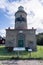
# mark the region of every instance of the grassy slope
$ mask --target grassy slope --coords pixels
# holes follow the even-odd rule
[[[5,48],[5,46],[0,46],[0,59],[10,59],[12,57],[17,57],[17,52],[8,52]],[[43,58],[43,46],[37,46],[37,52],[32,52],[31,55],[32,58]],[[25,58],[29,58],[30,57],[30,53],[25,51],[26,52],[20,52],[19,57]]]

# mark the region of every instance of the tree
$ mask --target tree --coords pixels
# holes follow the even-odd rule
[[[43,45],[43,33],[38,33],[40,34],[36,35],[37,41],[38,46],[39,45]]]

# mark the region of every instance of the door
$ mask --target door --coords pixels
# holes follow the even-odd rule
[[[23,47],[24,45],[24,41],[22,40],[18,40],[18,47]]]
[[[24,47],[25,39],[25,37],[23,33],[19,33],[18,36],[18,47]]]

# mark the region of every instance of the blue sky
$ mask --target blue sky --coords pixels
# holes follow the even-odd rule
[[[2,36],[6,36],[6,33],[5,29],[9,27],[11,28],[15,28],[14,27],[15,22],[14,24],[15,20],[15,16],[14,16],[16,11],[17,11],[19,6],[23,6],[25,11],[27,12],[27,21],[28,27],[30,30],[33,26],[36,30],[37,28],[36,33],[40,33],[43,32],[43,0],[0,0],[0,35]]]

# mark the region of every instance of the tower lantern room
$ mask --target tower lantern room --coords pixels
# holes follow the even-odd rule
[[[17,8],[19,9],[18,10],[15,14],[15,29],[27,29],[27,13],[25,12],[23,7],[21,6]]]

